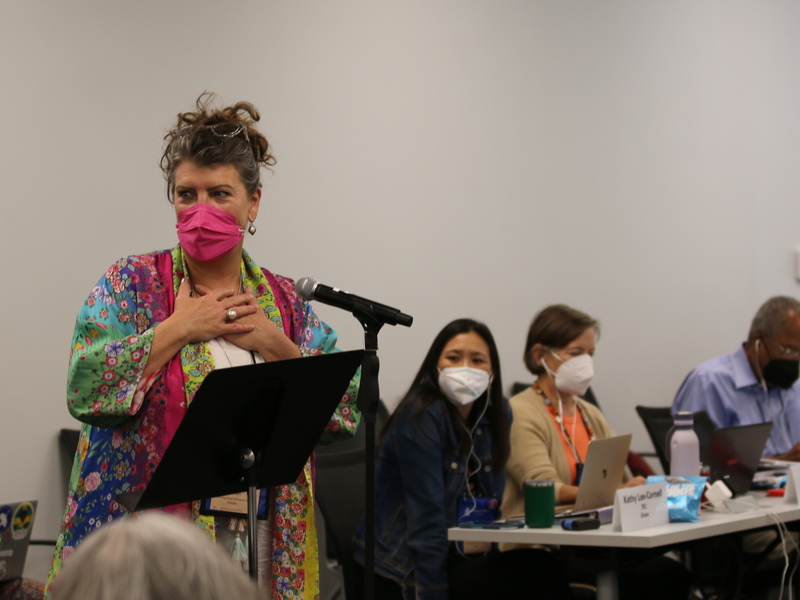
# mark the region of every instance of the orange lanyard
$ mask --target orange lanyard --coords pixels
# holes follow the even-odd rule
[[[579,456],[572,438],[564,426],[562,417],[550,399],[545,395],[538,382],[534,382],[533,388],[543,399],[548,409],[556,421],[565,440],[574,455],[579,474],[583,466],[583,462]],[[584,424],[590,441],[594,440],[594,432],[584,412],[577,401],[575,403],[576,409]]]

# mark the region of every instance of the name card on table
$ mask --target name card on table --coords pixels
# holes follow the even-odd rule
[[[669,523],[669,517],[667,499],[667,490],[665,481],[645,485],[621,489],[616,492],[612,525],[614,531],[628,532]]]
[[[791,503],[795,504],[800,502],[800,464],[790,465],[787,474],[787,480],[785,486],[785,503]]]

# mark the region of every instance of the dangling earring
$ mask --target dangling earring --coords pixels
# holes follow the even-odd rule
[[[250,235],[254,235],[256,233],[257,229],[253,221],[251,223],[248,228],[248,233],[249,231]]]

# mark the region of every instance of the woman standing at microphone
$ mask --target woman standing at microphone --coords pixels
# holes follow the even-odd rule
[[[260,113],[247,101],[223,108],[214,107],[214,95],[203,93],[197,101],[195,112],[181,113],[168,133],[161,165],[166,179],[168,198],[174,204],[178,243],[173,249],[123,258],[112,265],[93,289],[77,317],[70,360],[67,402],[71,415],[83,422],[70,484],[68,500],[50,574],[51,581],[82,539],[100,526],[130,513],[116,501],[116,493],[144,490],[205,376],[214,369],[334,352],[337,336],[298,296],[292,281],[258,266],[243,248],[244,233],[255,234],[262,193],[259,170],[275,163],[268,140],[255,128]],[[271,490],[267,521],[259,521],[259,575],[271,598],[318,596],[317,543],[310,489],[313,478],[313,460],[307,462],[296,483]],[[354,404],[359,381],[354,378],[326,428],[327,441],[354,434],[360,418]],[[195,521],[215,538],[229,527],[240,533],[242,519],[204,515],[198,502],[166,508]]]

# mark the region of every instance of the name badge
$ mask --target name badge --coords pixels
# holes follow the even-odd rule
[[[667,488],[665,482],[656,483],[621,489],[616,492],[612,525],[614,531],[628,532],[669,523],[667,496]]]
[[[202,500],[200,507],[200,513],[204,515],[223,516],[241,518],[247,518],[248,514],[248,503],[247,492],[239,493]],[[257,505],[257,519],[264,519],[268,518],[268,510],[267,506],[269,495],[269,489],[258,490]]]

